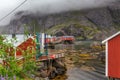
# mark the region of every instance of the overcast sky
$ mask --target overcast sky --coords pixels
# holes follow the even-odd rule
[[[100,7],[110,4],[111,2],[115,2],[117,0],[27,0],[23,5],[10,15],[4,19],[5,20],[0,21],[0,25],[5,25],[9,23],[10,19],[12,19],[15,13],[19,11],[24,10],[30,11],[34,13],[38,11],[42,13],[55,13],[67,11],[72,10],[79,10],[89,8]],[[6,15],[16,7],[21,4],[24,0],[0,0],[0,19],[4,17]]]

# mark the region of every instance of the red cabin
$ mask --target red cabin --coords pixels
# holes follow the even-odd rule
[[[23,51],[28,50],[28,47],[31,52],[33,49],[33,47],[35,51],[35,45],[36,47],[34,40],[32,38],[28,38],[27,40],[23,42],[19,45],[16,47],[16,56],[21,56],[22,55],[22,51],[25,50]]]
[[[7,35],[3,35],[7,37],[6,38],[4,41],[8,41],[8,43],[12,43],[13,45],[13,48],[10,48],[15,50],[15,55],[13,55],[17,58],[23,57],[22,56],[22,51],[24,51],[28,50],[29,47],[29,51],[32,51],[34,49],[35,51],[35,43],[33,37],[34,36],[31,36],[27,37],[29,38],[25,37],[25,35],[21,34],[17,34],[16,37],[17,41],[12,40],[14,41],[12,42],[11,41],[13,38],[11,34]],[[10,54],[12,50],[9,50]]]
[[[117,33],[111,36],[103,41],[102,42],[102,43],[106,43],[106,76],[114,78],[120,78],[120,32],[117,32]]]

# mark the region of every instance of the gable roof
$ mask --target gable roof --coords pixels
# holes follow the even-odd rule
[[[14,47],[17,47],[18,46],[25,41],[30,38],[32,38],[32,36],[28,36],[28,38],[25,38],[27,37],[23,34],[18,34],[16,35],[16,39],[15,41],[12,37],[12,34],[4,34],[6,35],[2,35],[6,37],[4,41],[4,42],[7,41],[8,43],[12,43]]]
[[[120,34],[120,31],[118,32],[113,35],[102,41],[102,43],[104,43],[113,38]]]

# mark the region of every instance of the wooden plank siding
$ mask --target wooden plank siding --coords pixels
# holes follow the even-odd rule
[[[113,38],[108,41],[108,46],[107,44],[108,48],[108,76],[116,78],[120,78],[120,34],[118,35],[117,36]]]

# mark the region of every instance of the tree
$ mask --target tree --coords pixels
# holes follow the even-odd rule
[[[14,49],[13,42],[17,41],[16,40],[16,38],[13,39],[9,41],[5,41],[6,36],[5,38],[5,36],[0,36],[0,57],[3,61],[2,65],[0,65],[0,70],[1,80],[3,77],[3,80],[11,80],[9,79],[15,80],[23,78],[24,79],[26,77],[30,77],[32,73],[33,75],[36,68],[35,59],[34,60],[35,54],[35,53],[34,49],[30,47],[30,49],[28,46],[27,50],[21,52],[23,52],[23,60],[19,60],[14,57],[15,51],[15,47]],[[22,64],[19,63],[23,62],[22,63]]]

